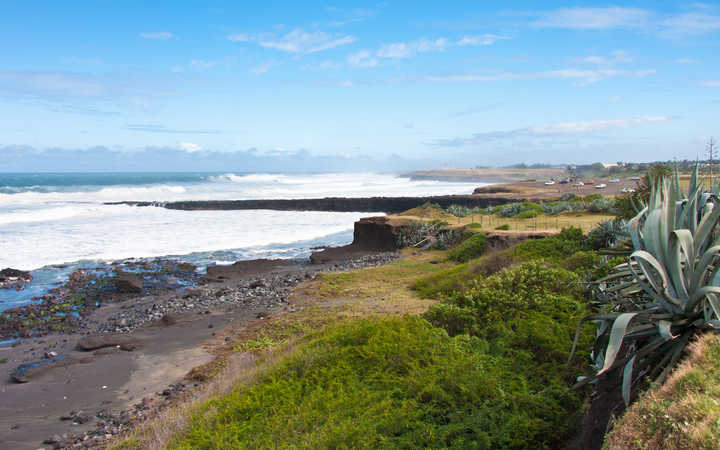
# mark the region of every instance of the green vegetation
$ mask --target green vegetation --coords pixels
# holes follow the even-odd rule
[[[7,357],[3,357],[1,358],[0,359],[0,364],[4,364],[8,362],[8,358]]]
[[[622,378],[622,391],[625,402],[630,403],[631,385],[646,376],[661,381],[666,378],[692,337],[699,331],[707,328],[720,329],[720,287],[716,285],[716,275],[720,269],[720,248],[715,237],[720,216],[720,200],[717,192],[706,193],[698,180],[697,169],[691,180],[688,195],[681,194],[677,173],[675,179],[663,178],[657,183],[653,182],[648,203],[643,212],[631,220],[628,226],[634,249],[628,262],[619,266],[613,274],[605,278],[606,282],[615,281],[615,286],[601,290],[600,300],[605,302],[605,309],[584,319],[605,323],[597,337],[594,351],[597,374],[578,383],[575,387],[580,387],[606,373],[613,373]]]
[[[487,250],[487,239],[485,234],[479,233],[472,235],[461,243],[455,246],[448,254],[448,259],[461,263],[480,256]]]
[[[579,396],[560,397],[571,375],[561,359],[547,354],[543,359],[547,372],[537,369],[534,351],[508,347],[465,335],[452,337],[418,317],[406,316],[386,319],[358,320],[340,324],[307,338],[303,349],[249,387],[239,387],[228,395],[211,400],[192,418],[189,430],[171,448],[245,448],[249,447],[364,448],[468,447],[491,448],[550,448],[559,446],[567,437],[575,414],[581,403]],[[519,336],[513,343],[533,341],[530,336]]]
[[[514,247],[514,254],[523,260],[544,259],[549,259],[556,262],[577,252],[582,251],[591,250],[589,245],[583,234],[581,229],[574,227],[570,227],[562,230],[559,234],[542,239],[534,239],[526,241]]]
[[[505,231],[510,230],[510,225],[508,224],[502,224],[504,225],[500,225],[496,227],[495,226],[495,230],[503,230]]]
[[[352,314],[293,342],[294,353],[268,369],[251,384],[238,386],[228,395],[214,397],[195,410],[188,428],[171,443],[171,448],[248,448],[249,447],[355,448],[560,448],[572,436],[584,399],[582,392],[562,396],[579,372],[588,370],[578,357],[573,366],[565,364],[577,321],[588,313],[589,302],[581,279],[601,266],[601,256],[592,251],[578,228],[565,230],[552,238],[527,241],[508,249],[486,253],[485,234],[474,234],[448,251],[422,252],[384,267],[324,275],[318,285],[307,288],[322,298],[370,298],[366,305],[352,304]],[[389,306],[405,302],[423,316],[356,316],[380,299]],[[265,333],[235,348],[244,351],[272,351],[285,335]],[[436,299],[417,311],[405,289],[412,284],[415,295]],[[581,348],[590,348],[589,326],[580,331]]]
[[[717,439],[720,434],[720,337],[708,333],[692,344],[689,358],[678,367],[667,383],[653,388],[634,404],[619,421],[607,437],[605,448],[612,450],[716,449],[719,445]]]

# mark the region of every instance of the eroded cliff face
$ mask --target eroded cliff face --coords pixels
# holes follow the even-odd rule
[[[354,233],[353,244],[356,248],[367,251],[392,251],[397,249],[398,237],[401,228],[408,225],[412,222],[412,218],[403,218],[382,216],[380,217],[369,217],[361,219],[354,224]]]
[[[362,218],[354,224],[354,235],[352,243],[342,247],[329,247],[312,254],[310,258],[313,263],[318,264],[331,263],[337,261],[341,261],[359,253],[392,252],[398,250],[398,237],[402,228],[409,225],[413,221],[422,219],[412,216],[379,216]],[[487,233],[489,246],[493,249],[504,249],[526,240],[543,238],[556,233],[552,232],[524,232],[502,231],[491,231]],[[459,226],[459,230],[465,227]]]

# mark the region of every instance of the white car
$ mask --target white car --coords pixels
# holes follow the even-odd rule
[[[622,193],[634,193],[635,191],[635,189],[626,187],[621,190]]]
[[[616,178],[612,179],[611,179],[607,182],[612,183],[618,183],[620,180]]]
[[[603,189],[607,187],[607,185],[603,183],[599,184],[598,184],[594,187],[597,189]]]
[[[580,187],[586,185],[581,181],[574,183],[573,186]]]
[[[554,185],[555,183],[555,182],[551,180],[552,181],[547,181],[543,184],[548,185]]]

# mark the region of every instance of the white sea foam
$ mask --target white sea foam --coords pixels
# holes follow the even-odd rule
[[[105,205],[104,202],[137,201],[214,200],[225,199],[353,197],[380,196],[414,196],[470,193],[480,183],[448,183],[429,181],[415,181],[390,175],[362,174],[283,175],[273,174],[239,175],[228,173],[198,179],[203,181],[105,186],[64,186],[53,192],[28,191],[12,194],[0,194],[0,267],[34,269],[47,265],[86,260],[109,260],[125,258],[176,255],[232,249],[245,249],[244,255],[252,256],[251,249],[278,244],[273,250],[280,254],[294,251],[293,243],[317,238],[351,230],[354,222],[369,213],[290,212],[270,211],[178,211],[155,207],[135,207],[124,205]]]

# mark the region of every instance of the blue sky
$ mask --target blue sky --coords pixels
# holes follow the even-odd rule
[[[602,3],[572,2],[512,2],[496,6],[488,2],[317,2],[109,1],[75,2],[2,0],[0,8],[0,150],[15,157],[12,169],[33,169],[24,154],[144,154],[172,151],[210,160],[220,153],[331,156],[351,162],[360,157],[382,160],[392,155],[437,166],[501,165],[519,162],[577,162],[695,158],[710,135],[720,135],[717,121],[720,102],[720,4],[652,2]]]

